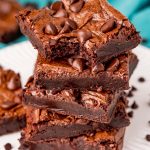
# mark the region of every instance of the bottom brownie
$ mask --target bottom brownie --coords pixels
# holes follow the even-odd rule
[[[39,141],[33,142],[26,140],[26,139],[25,135],[22,135],[22,137],[20,141],[21,143],[20,150],[121,150],[123,145],[123,141],[125,130],[125,128],[120,128],[122,129],[111,129],[108,131],[102,131],[90,134],[91,135],[85,135],[71,138],[61,139],[52,139],[48,141]]]
[[[17,131],[25,127],[25,111],[21,103],[22,103],[21,99],[22,91],[20,77],[18,73],[17,75],[14,71],[8,70],[4,70],[1,66],[0,68],[0,135]]]

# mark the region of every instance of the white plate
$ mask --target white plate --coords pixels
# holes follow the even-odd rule
[[[131,79],[130,83],[138,88],[138,92],[135,92],[135,96],[130,101],[131,104],[133,100],[136,100],[139,105],[138,109],[134,111],[134,117],[131,121],[131,125],[127,129],[125,140],[124,150],[150,150],[150,142],[145,141],[145,135],[149,133],[150,135],[150,124],[149,126],[148,122],[150,119],[150,106],[148,106],[148,102],[150,102],[150,50],[147,49],[141,46],[137,47],[139,48],[136,48],[135,52],[138,56],[140,60],[140,62],[134,74]],[[0,50],[0,64],[6,68],[10,68],[16,71],[21,73],[23,83],[24,85],[26,81],[29,76],[32,75],[33,69],[37,54],[36,50],[34,50],[29,42],[25,42],[20,44],[9,47],[2,50]],[[4,150],[4,145],[8,142],[9,142],[13,145],[14,149],[15,150],[17,150],[19,144],[18,140],[20,136],[20,133],[17,133],[13,134],[7,135],[0,137],[0,150]],[[136,80],[141,76],[145,78],[147,82],[143,83],[140,83]]]

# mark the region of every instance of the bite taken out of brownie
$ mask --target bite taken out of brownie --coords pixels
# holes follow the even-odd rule
[[[22,105],[22,91],[21,84],[20,75],[11,70],[4,70],[1,66],[0,68],[0,135],[1,135],[13,132],[20,130],[24,127],[25,127],[25,119],[26,121],[25,115],[25,111]]]
[[[107,0],[81,0],[77,1],[67,0],[63,0],[53,4],[49,7],[44,8],[39,10],[33,10],[27,9],[22,11],[18,14],[17,19],[21,29],[22,33],[26,35],[30,40],[35,48],[39,51],[40,55],[49,61],[53,60],[57,58],[75,57],[79,57],[86,60],[94,66],[99,62],[103,62],[108,60],[113,57],[117,56],[130,50],[136,47],[140,43],[141,39],[139,34],[129,20],[114,8],[108,4]]]

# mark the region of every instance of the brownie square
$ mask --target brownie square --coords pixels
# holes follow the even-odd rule
[[[21,143],[20,150],[55,150],[59,149],[64,150],[122,150],[123,146],[123,140],[124,136],[125,128],[121,128],[119,129],[111,129],[108,131],[101,131],[97,132],[87,135],[79,136],[71,138],[52,139],[48,141],[38,141],[34,142],[26,139],[26,133],[22,133],[22,137],[20,141]]]
[[[125,109],[127,102],[124,97],[122,97],[117,104],[117,108],[116,108],[114,116],[110,124],[104,124],[96,122],[93,122],[85,119],[81,119],[71,116],[62,115],[58,114],[48,111],[45,109],[39,109],[32,107],[28,107],[26,108],[27,116],[27,125],[25,129],[24,130],[29,141],[49,140],[52,138],[69,138],[78,136],[94,132],[95,131],[108,131],[112,128],[116,129],[125,127],[129,125],[130,123],[128,116],[125,110]]]
[[[1,66],[0,68],[0,135],[17,131],[25,127],[25,111],[21,103],[22,103],[21,99],[22,91],[20,77],[18,73],[17,75],[14,71],[8,70],[4,70]]]
[[[141,39],[138,32],[135,30],[134,26],[130,23],[128,19],[119,12],[109,5],[106,0],[90,0],[86,1],[82,0],[78,1],[74,1],[62,0],[61,2],[57,2],[48,7],[38,10],[29,10],[29,9],[21,11],[17,17],[22,33],[26,35],[30,40],[35,48],[39,51],[40,55],[49,61],[53,60],[57,58],[75,57],[77,56],[86,60],[94,66],[97,62],[102,62],[106,61],[111,58],[117,56],[130,50],[136,47],[140,43]]]
[[[103,63],[99,63],[96,67],[92,68],[91,67],[91,66],[86,65],[86,61],[85,63],[84,60],[77,58],[78,59],[60,60],[54,61],[49,63],[39,56],[38,57],[35,68],[34,72],[35,84],[38,87],[45,89],[55,90],[72,89],[79,89],[83,90],[86,89],[90,90],[94,90],[101,87],[105,90],[109,90],[113,91],[118,90],[127,90],[129,87],[129,55],[134,55],[132,54],[122,54],[116,58],[112,58],[110,61]]]
[[[0,3],[0,42],[7,43],[13,40],[14,40],[20,36],[21,34],[18,23],[17,22],[15,16],[22,8],[15,0],[1,0]]]
[[[33,83],[33,78],[32,80],[30,79],[26,86],[28,88],[24,89],[23,96],[23,100],[24,104],[29,105],[43,109],[47,109],[54,112],[65,115],[69,115],[74,116],[78,118],[81,118],[93,121],[104,123],[108,123],[110,122],[114,112],[118,100],[122,95],[120,91],[113,92],[100,89],[98,89],[94,91],[82,90],[83,91],[77,90],[72,90],[74,89],[58,91],[40,89],[35,87]]]

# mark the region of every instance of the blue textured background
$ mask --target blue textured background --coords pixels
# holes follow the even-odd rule
[[[108,0],[113,6],[119,10],[130,19],[132,23],[136,26],[137,30],[137,32],[138,30],[145,41],[143,44],[148,47],[150,47],[150,0]],[[35,2],[40,6],[38,7],[43,7],[49,2],[56,1],[54,0],[18,0],[20,3],[24,5],[25,4],[28,2]],[[26,40],[25,36],[20,38],[15,41],[15,42],[7,44],[8,45],[2,44],[0,42],[0,48],[4,47],[11,44],[19,42]]]

